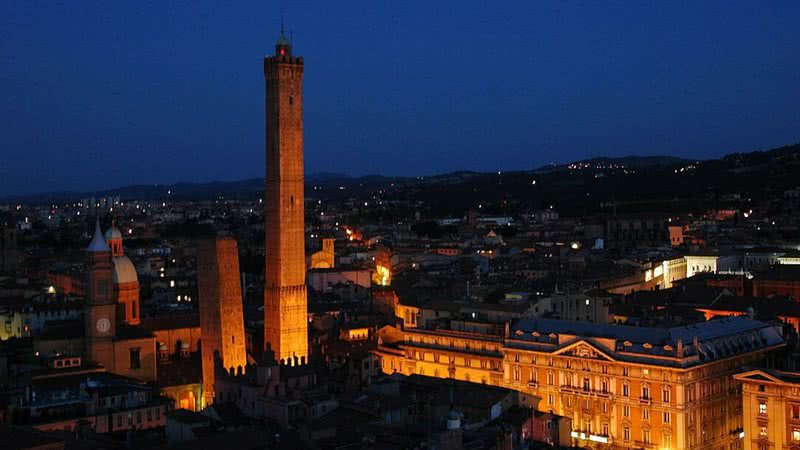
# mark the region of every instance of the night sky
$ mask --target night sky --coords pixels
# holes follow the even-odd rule
[[[456,170],[516,170],[595,156],[668,154],[693,158],[709,158],[732,152],[764,149],[800,141],[800,1],[642,2],[587,1],[517,2],[422,1],[372,2],[284,2],[286,24],[292,31],[295,53],[305,57],[305,146],[307,174],[321,171],[351,174],[423,175]],[[63,190],[97,190],[131,184],[243,179],[264,176],[264,87],[261,57],[272,52],[280,27],[280,3],[263,1],[66,1],[0,0],[0,195]]]

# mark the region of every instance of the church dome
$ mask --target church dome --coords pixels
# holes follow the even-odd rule
[[[118,228],[116,226],[112,225],[112,227],[107,230],[106,231],[104,236],[106,241],[114,239],[122,239],[122,234]]]
[[[117,285],[125,283],[138,283],[138,276],[135,267],[129,258],[123,255],[124,256],[115,256],[112,258],[113,266],[113,276],[114,284]]]

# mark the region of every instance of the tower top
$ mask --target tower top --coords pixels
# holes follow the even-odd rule
[[[276,56],[291,56],[291,44],[290,40],[286,37],[284,28],[283,17],[281,17],[281,26],[280,35],[275,46],[276,50]]]

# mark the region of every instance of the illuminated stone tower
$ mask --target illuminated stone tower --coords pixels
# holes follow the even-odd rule
[[[84,312],[86,354],[90,360],[100,363],[109,370],[114,370],[114,347],[113,338],[116,333],[116,304],[113,298],[113,268],[111,250],[104,240],[98,220],[93,238],[87,249],[88,259],[87,263],[88,277],[86,288],[86,300]]]
[[[307,315],[307,295],[305,277],[304,222],[303,108],[302,90],[303,70],[303,58],[292,56],[290,43],[282,32],[275,48],[275,55],[264,58],[264,72],[266,84],[266,177],[265,196],[266,238],[266,277],[264,319],[265,347],[273,351],[276,361],[292,365],[306,363],[308,355]]]
[[[215,374],[215,356],[219,357],[226,370],[237,374],[245,372],[247,363],[241,286],[239,282],[240,273],[239,268],[237,242],[230,238],[212,238],[199,241],[197,257],[199,305],[200,311],[203,394],[206,406],[213,403]]]

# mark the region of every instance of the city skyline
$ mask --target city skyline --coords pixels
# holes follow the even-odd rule
[[[667,155],[705,159],[732,152],[765,149],[797,142],[797,114],[790,101],[797,96],[798,63],[790,54],[799,33],[790,24],[797,5],[788,2],[767,8],[729,3],[696,5],[690,10],[664,5],[657,11],[630,5],[594,7],[570,3],[551,6],[504,5],[494,9],[473,5],[407,6],[396,11],[358,4],[307,8],[287,4],[285,16],[295,44],[314,64],[313,74],[307,81],[311,100],[306,106],[308,173],[327,171],[356,175],[426,175],[462,170],[521,170],[598,156]],[[279,21],[279,5],[250,3],[237,10],[203,3],[193,9],[176,5],[141,7],[81,3],[77,6],[7,4],[3,24],[9,40],[1,63],[4,75],[2,129],[10,155],[1,170],[4,195],[66,190],[91,191],[133,184],[224,181],[258,177],[263,161],[262,109],[252,92],[263,89],[253,71],[270,48]],[[214,161],[224,152],[231,162],[223,167]],[[69,44],[58,36],[76,36]]]
[[[0,442],[14,450],[90,449],[800,450],[800,143],[714,157],[715,145],[752,145],[792,135],[796,112],[791,107],[797,60],[782,61],[798,31],[771,27],[788,19],[706,7],[655,9],[516,6],[514,20],[508,10],[435,5],[409,14],[363,4],[356,19],[346,7],[302,7],[304,14],[288,14],[315,31],[296,41],[281,9],[279,24],[259,66],[249,61],[256,52],[250,23],[270,21],[212,4],[39,8],[78,33],[50,46],[66,49],[21,85],[19,75],[35,67],[12,65],[1,121],[13,146],[23,136],[27,151],[5,152],[0,177]],[[136,178],[251,178],[227,183],[133,185],[102,191],[12,196],[15,183],[41,191],[58,182],[123,185]],[[571,19],[535,29],[522,12],[540,11]],[[560,33],[583,22],[579,35],[534,46],[533,34]],[[41,40],[28,38],[7,47],[32,59]],[[502,20],[502,31],[488,39],[472,31]],[[333,38],[357,31],[369,17],[365,41]],[[583,142],[607,157],[584,156],[570,146]],[[618,152],[642,139],[654,153]],[[420,33],[435,15],[448,14],[442,27]],[[389,176],[350,177],[334,173],[368,171]],[[13,14],[10,21],[23,34],[31,31]],[[346,34],[331,33],[330,24],[352,28]],[[262,76],[231,76],[244,67]],[[347,150],[320,152],[320,142]],[[687,155],[660,148],[686,146]],[[247,134],[257,119],[260,138]],[[240,37],[250,43],[244,49],[233,45]]]

